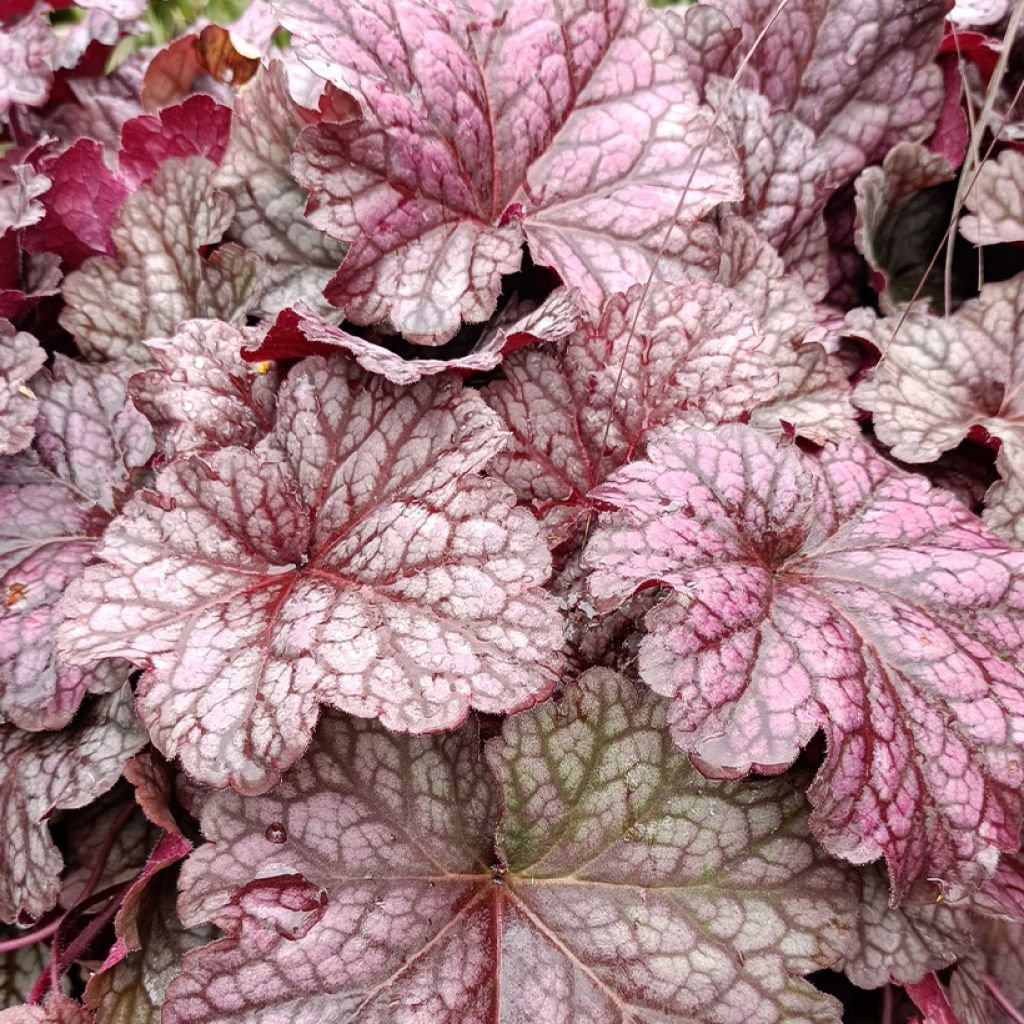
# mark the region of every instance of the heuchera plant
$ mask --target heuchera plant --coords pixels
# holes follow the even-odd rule
[[[1024,217],[1021,4],[933,0],[715,0],[657,11],[632,0],[256,0],[231,24],[198,23],[164,47],[146,44],[139,0],[6,1],[0,16],[0,1024],[839,1024],[1024,1024]]]

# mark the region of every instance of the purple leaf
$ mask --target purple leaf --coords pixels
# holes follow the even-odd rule
[[[44,207],[38,200],[50,186],[50,180],[44,175],[38,173],[31,164],[21,163],[11,166],[0,166],[0,236],[12,229],[18,230],[36,223],[44,214]]]
[[[208,941],[211,937],[209,928],[186,929],[181,925],[175,910],[176,889],[172,878],[170,882],[161,880],[157,885],[156,891],[143,907],[138,924],[141,950],[131,953],[114,965],[92,975],[85,991],[84,1000],[96,1013],[96,1024],[158,1024],[166,987],[179,972],[181,958],[187,951]]]
[[[563,628],[552,598],[539,590],[550,572],[550,558],[530,514],[516,509],[509,489],[477,474],[507,439],[479,397],[443,379],[401,390],[344,362],[311,358],[294,369],[280,392],[275,430],[254,452],[236,447],[176,460],[107,530],[100,554],[107,561],[68,594],[64,646],[76,661],[119,655],[150,668],[140,685],[139,711],[157,746],[205,783],[262,793],[303,753],[322,702],[411,732],[449,728],[464,718],[470,705],[494,713],[526,706],[549,693],[558,670]]]
[[[126,665],[108,661],[71,666],[56,654],[54,635],[63,618],[59,603],[66,589],[93,557],[97,540],[129,485],[131,473],[146,464],[152,452],[152,434],[144,418],[127,400],[124,378],[116,369],[86,366],[57,356],[52,374],[44,370],[33,381],[39,399],[34,450],[0,463],[0,595],[5,603],[0,617],[0,714],[25,729],[55,729],[69,722],[86,691],[106,692],[119,687],[126,677]]]
[[[55,37],[52,29],[40,10],[26,14],[10,26],[0,23],[0,118],[5,119],[11,105],[41,106],[48,97],[52,81],[52,63],[55,47]]]
[[[169,987],[163,1024],[314,1024],[328,1012],[367,1022],[418,1018],[436,1024],[484,1024],[493,1020],[727,1022],[739,1015],[753,1024],[789,1019],[839,1021],[839,1006],[799,977],[838,960],[852,924],[855,886],[849,873],[814,847],[799,778],[740,785],[705,782],[666,741],[664,706],[610,671],[595,669],[570,685],[559,705],[547,704],[506,720],[502,735],[489,743],[484,766],[475,727],[439,737],[411,738],[388,734],[375,725],[325,716],[309,751],[275,791],[257,799],[217,792],[203,808],[202,829],[212,842],[195,852],[183,869],[180,906],[185,922],[211,920],[227,930],[227,937],[185,957],[183,973]],[[283,912],[298,898],[310,907],[323,892],[314,922],[296,938],[281,937],[272,906],[252,909],[246,897],[255,881],[265,899],[278,889]],[[258,971],[260,986],[233,984]],[[504,863],[495,864],[494,841],[499,808],[498,850]]]
[[[0,843],[0,919],[11,922],[20,914],[37,917],[56,903],[63,860],[49,833],[46,820],[54,809],[82,807],[109,789],[120,776],[124,762],[147,742],[132,710],[130,687],[125,686],[120,692],[97,699],[72,726],[54,733],[28,733],[11,726],[0,726],[0,747],[3,781],[0,791],[0,805],[6,825]]]
[[[999,851],[1016,849],[1021,816],[1019,742],[1024,723],[1024,642],[1020,625],[1024,601],[1024,555],[1012,551],[953,498],[884,461],[863,441],[827,448],[815,459],[747,427],[730,425],[713,432],[682,430],[649,447],[650,461],[624,466],[592,497],[621,511],[606,517],[591,538],[583,563],[593,568],[590,584],[598,608],[614,608],[643,586],[662,584],[667,596],[647,617],[648,636],[640,647],[639,674],[655,691],[671,698],[673,738],[709,773],[734,776],[784,769],[819,729],[829,748],[810,793],[815,832],[831,854],[862,864],[885,855],[896,901],[915,888],[935,897],[926,879],[938,879],[951,896],[979,886],[992,871]]]
[[[1003,856],[995,873],[973,897],[970,902],[971,909],[987,916],[1008,918],[1024,924],[1024,854],[1018,853]]]
[[[252,305],[259,291],[262,269],[259,258],[232,245],[221,246],[206,260],[199,248],[219,242],[233,217],[234,206],[228,196],[210,185],[215,169],[205,158],[167,160],[148,186],[129,196],[110,235],[120,257],[95,256],[65,280],[64,297],[67,304],[60,324],[73,334],[82,354],[91,359],[130,359],[147,363],[151,357],[143,342],[147,338],[172,336],[184,320],[204,316],[238,323]]]
[[[35,396],[26,384],[43,366],[47,356],[33,335],[16,330],[8,320],[0,319],[0,456],[15,454],[29,445],[34,435],[34,423],[36,412]]]
[[[1024,241],[1024,155],[1007,148],[995,158],[982,163],[970,190],[965,196],[965,206],[971,213],[960,220],[960,231],[967,239],[979,245],[988,245]]]
[[[42,161],[42,169],[52,184],[43,197],[44,218],[24,232],[24,244],[29,251],[37,253],[53,252],[61,256],[66,270],[74,270],[88,257],[98,254],[112,255],[111,231],[130,189],[106,164],[103,145],[90,138],[82,138],[53,158]]]
[[[698,105],[685,62],[673,53],[674,42],[664,17],[623,0],[554,4],[547,0],[479,3],[464,10],[412,0],[363,0],[353,3],[288,0],[278,6],[283,25],[294,33],[300,55],[313,69],[359,100],[363,117],[345,125],[322,123],[301,134],[294,164],[297,178],[311,193],[308,211],[312,223],[350,246],[344,261],[325,294],[358,324],[389,319],[404,336],[424,344],[438,344],[455,335],[461,320],[480,323],[494,310],[503,276],[519,268],[524,237],[536,262],[554,267],[564,281],[595,303],[647,277],[665,243],[658,270],[663,279],[679,281],[708,231],[691,225],[718,203],[739,198],[738,175],[728,147]],[[667,237],[680,206],[685,229]]]
[[[729,81],[715,76],[707,83],[707,97],[714,107],[723,107],[723,121],[740,156],[745,195],[736,208],[765,241],[782,255],[787,266],[801,265],[801,276],[814,283],[814,299],[822,299],[828,289],[828,249],[822,213],[827,197],[836,187],[826,149],[807,126],[786,110],[772,111],[769,101],[758,93],[742,88],[734,90],[729,101]]]
[[[775,435],[788,429],[818,444],[843,440],[859,433],[852,401],[852,391],[843,368],[830,358],[818,340],[826,333],[823,312],[810,300],[801,282],[792,274],[787,274],[781,258],[750,225],[730,216],[722,225],[722,253],[717,279],[748,304],[762,324],[765,334],[764,352],[778,372],[779,384],[775,395],[761,394],[748,422]]]
[[[955,174],[943,154],[931,152],[922,145],[902,143],[888,153],[881,167],[870,167],[859,176],[855,184],[856,196],[855,245],[875,274],[873,280],[883,310],[891,314],[902,310],[901,302],[890,294],[891,278],[900,276],[916,285],[925,267],[915,265],[923,258],[919,255],[922,239],[929,238],[930,219],[947,217],[945,206],[925,204],[915,211],[910,202],[923,191],[951,180]]]
[[[504,363],[505,380],[488,386],[483,395],[513,434],[513,443],[493,461],[492,471],[506,480],[543,521],[550,540],[558,544],[572,537],[585,512],[593,506],[586,495],[617,468],[643,452],[649,431],[673,423],[718,423],[742,419],[762,399],[777,389],[777,376],[763,351],[764,333],[751,312],[726,290],[704,282],[680,287],[663,286],[651,291],[641,307],[641,287],[611,299],[602,309],[583,320],[579,331],[553,350],[533,348],[517,352]]]
[[[148,338],[145,343],[159,367],[134,374],[128,386],[136,407],[148,418],[155,430],[162,453],[169,458],[178,453],[237,445],[251,446],[267,433],[273,421],[279,377],[275,368],[256,368],[241,358],[241,349],[257,340],[258,332],[216,320],[186,320],[172,338]]]
[[[715,6],[727,15],[742,32],[732,60],[746,54],[756,38],[767,27],[767,33],[753,54],[744,79],[767,97],[774,111],[789,111],[814,132],[828,155],[834,181],[840,182],[883,157],[894,144],[902,140],[925,141],[933,128],[944,98],[940,70],[931,63],[940,43],[947,6],[946,0],[913,0],[895,7],[885,0],[790,0],[775,19],[779,4],[774,0],[715,0]]]
[[[857,925],[845,954],[843,971],[856,986],[866,989],[880,988],[891,980],[899,983],[917,983],[929,972],[952,964],[971,948],[971,922],[966,911],[941,903],[891,908],[884,868],[876,864],[862,870],[864,888]]]
[[[451,371],[463,373],[485,372],[493,369],[500,363],[505,352],[530,342],[557,341],[565,338],[575,331],[579,314],[578,296],[575,291],[559,288],[536,308],[520,314],[506,310],[496,323],[486,329],[470,352],[449,359],[403,358],[382,345],[359,337],[322,319],[300,303],[294,308],[283,311],[257,347],[244,353],[247,359],[276,359],[313,354],[328,355],[339,349],[348,353],[368,372],[379,374],[395,384],[412,384],[425,377]]]
[[[119,165],[120,175],[132,191],[151,182],[165,160],[175,158],[202,157],[214,164],[219,164],[225,152],[232,118],[231,110],[203,93],[186,98],[182,103],[164,109],[155,115],[144,115],[128,121],[122,129]]]
[[[322,298],[322,291],[344,255],[343,246],[308,223],[304,213],[306,195],[293,178],[289,162],[300,130],[315,119],[314,113],[297,105],[290,95],[284,65],[277,60],[257,76],[238,99],[233,110],[230,142],[214,182],[233,198],[237,210],[228,236],[263,257],[267,267],[260,309],[271,316],[300,300],[325,312],[331,308]],[[358,113],[353,102],[352,114]]]
[[[1024,384],[1024,277],[984,285],[978,298],[966,302],[950,319],[913,312],[900,323],[898,318],[877,319],[867,310],[855,310],[846,317],[851,333],[871,341],[885,356],[856,389],[856,404],[872,412],[875,432],[896,458],[915,463],[932,461],[955,446],[974,429],[1002,441],[997,466],[1003,479],[987,496],[985,521],[1010,541],[1024,542],[1024,522],[1016,514],[1024,502],[1024,431],[1021,424],[1021,397]]]
[[[14,1007],[0,1012],[0,1024],[93,1024],[93,1017],[89,1012],[71,999],[63,995],[50,996],[44,1006],[30,1005]]]
[[[1012,1024],[1017,1016],[1005,1013],[1005,1007],[993,1003],[990,986],[993,982],[1000,994],[1015,1009],[1024,1005],[1024,929],[1022,923],[996,919],[976,919],[974,933],[974,950],[961,961],[951,980],[951,997],[959,1018],[967,1024]]]

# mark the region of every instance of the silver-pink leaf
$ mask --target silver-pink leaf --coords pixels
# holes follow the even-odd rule
[[[463,720],[470,706],[497,713],[528,705],[549,692],[558,672],[563,627],[554,600],[539,589],[550,573],[550,556],[529,513],[516,509],[509,488],[478,473],[507,440],[494,415],[475,394],[444,378],[402,390],[343,361],[311,358],[293,370],[279,396],[276,429],[254,451],[228,447],[205,456],[182,456],[158,477],[155,491],[140,494],[108,529],[99,553],[105,561],[67,594],[63,646],[76,661],[120,655],[148,668],[139,689],[139,712],[161,751],[180,756],[189,773],[209,784],[262,793],[302,754],[322,704],[382,720],[390,728],[419,732],[448,728]]]
[[[604,518],[585,551],[596,606],[614,608],[641,588],[657,583],[666,588],[666,598],[647,615],[648,636],[641,645],[639,668],[644,682],[671,700],[674,738],[705,770],[720,776],[784,769],[819,730],[824,731],[828,753],[810,792],[815,832],[833,854],[861,864],[885,855],[896,900],[936,879],[952,895],[978,887],[994,869],[999,851],[1016,849],[1021,816],[1019,744],[1024,736],[1024,555],[1011,550],[955,499],[885,461],[865,442],[854,440],[811,457],[742,425],[712,431],[679,430],[649,447],[649,460],[624,466],[591,495],[619,511]]]
[[[306,63],[359,101],[363,117],[347,124],[320,123],[300,135],[294,166],[299,181],[312,193],[307,212],[313,223],[351,247],[325,294],[359,324],[389,319],[408,339],[435,345],[455,335],[461,321],[483,322],[495,308],[503,275],[518,270],[524,238],[536,262],[554,267],[564,281],[595,303],[646,278],[656,265],[661,278],[678,282],[693,259],[705,259],[714,232],[693,223],[720,202],[739,198],[738,173],[728,146],[701,107],[663,16],[632,0],[489,0],[465,7],[411,0],[287,0],[277,6]]]

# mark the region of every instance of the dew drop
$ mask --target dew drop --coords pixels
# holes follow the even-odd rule
[[[265,836],[268,841],[275,844],[282,844],[286,842],[287,838],[287,832],[283,824],[279,822],[273,822],[266,827]]]

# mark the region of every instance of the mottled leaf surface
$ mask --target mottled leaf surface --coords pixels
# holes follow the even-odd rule
[[[965,207],[971,212],[960,220],[960,232],[972,242],[982,245],[1024,241],[1024,155],[1012,149],[1005,149],[997,156],[982,163],[965,198]]]
[[[0,1024],[93,1024],[93,1019],[90,1013],[67,996],[57,995],[49,998],[43,1006],[33,1005],[18,1006],[0,1012]]]
[[[176,891],[173,880],[161,883],[145,905],[139,920],[139,936],[142,947],[113,966],[93,975],[86,989],[84,1000],[95,1011],[94,1024],[159,1024],[167,985],[179,973],[181,959],[187,951],[209,941],[211,934],[208,928],[185,929],[178,919],[175,907]]]
[[[381,344],[355,335],[326,321],[301,303],[281,313],[257,347],[244,353],[247,359],[276,359],[315,354],[330,354],[338,349],[347,352],[368,372],[380,375],[395,384],[412,384],[426,377],[452,371],[464,374],[487,372],[499,365],[506,350],[534,342],[562,340],[575,332],[579,313],[578,295],[574,290],[559,288],[535,308],[520,312],[514,303],[489,325],[469,351],[449,358],[404,358]]]
[[[44,944],[32,944],[0,954],[0,1010],[24,1004],[28,998],[34,983],[47,967],[49,951]],[[5,942],[24,934],[24,930],[12,927],[1,927],[0,932],[0,940]]]
[[[270,316],[301,299],[322,311],[329,308],[321,293],[344,256],[344,248],[334,239],[313,227],[303,214],[307,196],[292,176],[290,165],[292,151],[300,130],[315,119],[313,113],[299,106],[289,94],[287,77],[283,64],[275,62],[261,72],[237,100],[233,110],[230,142],[214,182],[231,196],[235,204],[235,217],[227,235],[263,257],[267,267],[258,309]]]
[[[359,101],[363,117],[346,125],[322,123],[301,134],[294,164],[297,179],[312,193],[307,212],[314,225],[350,245],[344,263],[325,291],[359,324],[389,319],[403,335],[431,345],[453,337],[461,320],[480,323],[494,310],[503,275],[518,270],[524,236],[535,261],[555,268],[565,283],[596,303],[648,276],[664,243],[658,274],[675,281],[686,271],[687,230],[668,233],[676,218],[690,225],[720,202],[739,198],[738,175],[728,147],[698,105],[686,66],[661,15],[624,0],[509,3],[505,0],[467,5],[429,5],[419,0],[363,0],[353,3],[288,0],[277,7],[307,64]]]
[[[540,517],[550,538],[558,543],[571,537],[585,512],[593,506],[586,495],[615,469],[643,452],[649,431],[670,423],[719,423],[742,419],[754,405],[777,390],[777,374],[764,352],[764,333],[749,309],[723,288],[701,282],[679,287],[662,286],[652,290],[643,302],[640,286],[610,300],[602,309],[581,318],[581,328],[556,348],[530,348],[514,353],[503,365],[506,380],[487,386],[483,395],[513,435],[513,443],[496,457],[492,467]]]
[[[64,648],[77,661],[118,654],[148,668],[139,689],[139,711],[158,747],[203,782],[261,793],[302,754],[322,703],[381,720],[390,728],[421,731],[450,727],[464,718],[470,706],[497,713],[528,705],[551,691],[563,632],[554,600],[539,590],[550,572],[550,557],[529,512],[515,509],[511,490],[477,474],[507,439],[483,401],[449,381],[429,381],[403,391],[349,363],[311,358],[294,369],[280,393],[275,431],[254,451],[236,447],[176,460],[157,478],[155,491],[140,494],[108,529],[99,553],[105,561],[68,594]]]
[[[128,197],[110,235],[120,257],[94,256],[66,279],[63,292],[66,304],[60,323],[73,334],[82,355],[93,360],[125,358],[147,363],[151,358],[143,342],[146,338],[172,336],[184,320],[203,316],[237,323],[252,305],[259,291],[262,269],[259,258],[232,245],[221,246],[206,260],[199,248],[218,242],[232,221],[234,206],[229,197],[210,184],[216,168],[202,157],[167,160],[148,186]]]
[[[0,117],[5,117],[13,104],[40,106],[47,100],[52,79],[52,59],[55,43],[53,32],[42,13],[33,10],[9,26],[0,26]]]
[[[44,209],[39,197],[45,193],[50,186],[50,180],[27,163],[16,163],[4,167],[0,182],[0,236],[12,229],[18,230],[36,223],[44,214]]]
[[[20,913],[35,918],[54,905],[58,894],[58,878],[63,866],[62,856],[50,836],[46,820],[54,809],[83,807],[111,787],[120,775],[123,763],[146,743],[145,731],[140,728],[131,707],[131,690],[126,686],[119,692],[99,698],[70,727],[54,733],[28,733],[11,726],[0,726],[0,806],[5,826],[0,842],[0,920],[13,921]]]
[[[787,110],[773,110],[767,98],[749,89],[730,89],[728,80],[715,76],[707,83],[706,92],[710,103],[724,112],[723,121],[740,158],[744,184],[744,199],[735,208],[770,246],[782,254],[786,265],[795,265],[814,290],[814,298],[823,298],[828,289],[828,249],[822,213],[826,200],[835,187],[828,153],[807,126]]]
[[[86,691],[109,691],[124,682],[127,666],[109,660],[73,666],[57,655],[55,633],[64,617],[59,604],[67,587],[92,559],[96,544],[122,496],[127,492],[132,472],[145,465],[154,449],[149,424],[127,399],[124,375],[115,368],[89,366],[57,356],[53,371],[41,371],[33,381],[38,397],[37,436],[32,450],[0,463],[0,666],[0,715],[26,729],[53,729],[68,723]]]
[[[169,458],[181,452],[212,449],[234,445],[251,446],[267,433],[273,423],[279,375],[274,367],[256,367],[242,359],[242,349],[256,342],[259,332],[212,319],[185,320],[172,338],[147,338],[145,345],[157,363],[157,368],[141,371],[132,377],[129,387],[134,404],[151,422],[163,453]]]
[[[66,272],[75,269],[88,257],[102,253],[113,254],[109,235],[128,192],[127,187],[106,164],[104,146],[92,138],[79,138],[71,146],[41,164],[51,184],[40,202],[46,214],[23,234],[26,249],[37,253],[52,252],[60,256]]]
[[[765,335],[764,352],[780,378],[775,392],[759,393],[748,422],[777,436],[789,428],[799,435],[819,444],[846,439],[859,433],[850,385],[842,367],[828,355],[819,340],[825,333],[822,311],[812,302],[800,280],[786,270],[780,255],[749,224],[731,216],[722,223],[720,261],[716,281],[728,287],[750,307],[762,325]]]
[[[0,319],[0,455],[12,455],[26,448],[32,442],[36,412],[35,395],[25,384],[40,370],[47,356],[34,336],[26,332],[16,330],[8,320]]]
[[[929,972],[948,966],[969,950],[972,944],[971,923],[967,912],[941,902],[892,908],[889,904],[889,893],[884,867],[872,865],[862,871],[863,891],[856,928],[844,958],[843,971],[856,986],[866,989],[879,988],[892,980],[898,983],[917,983]]]
[[[927,879],[938,880],[953,894],[978,886],[994,868],[998,851],[1016,849],[1020,821],[1019,750],[1024,722],[1021,618],[1024,558],[985,528],[959,501],[885,461],[866,443],[854,440],[811,457],[742,425],[712,431],[680,430],[649,448],[650,460],[622,467],[593,497],[617,509],[595,531],[585,555],[597,608],[614,608],[640,588],[658,582],[669,594],[647,617],[649,635],[640,648],[639,674],[655,691],[672,699],[673,736],[708,772],[730,776],[783,769],[819,729],[825,733],[828,754],[810,791],[816,833],[831,853],[861,864],[885,855],[896,900],[916,887],[935,898]]]
[[[946,157],[919,144],[901,143],[890,150],[881,166],[867,168],[856,180],[854,239],[857,248],[875,273],[873,281],[882,310],[892,314],[904,301],[903,290],[916,288],[924,271],[921,258],[930,258],[933,253],[922,254],[921,242],[932,234],[930,219],[946,218],[945,206],[921,203],[918,197],[926,190],[952,180],[954,173]],[[894,284],[903,286],[895,296],[891,291]]]
[[[867,310],[855,310],[846,317],[850,332],[871,341],[883,355],[876,367],[855,391],[856,404],[873,413],[874,432],[896,457],[908,462],[930,462],[955,446],[976,427],[1002,442],[998,466],[1002,479],[986,500],[986,520],[1001,534],[1018,543],[1023,536],[1016,513],[1024,502],[1021,471],[1024,466],[1024,428],[1022,424],[1024,385],[1024,281],[1019,277],[985,285],[978,298],[965,302],[950,319],[913,312],[900,324],[897,317],[877,319]]]
[[[767,97],[773,110],[788,110],[814,132],[828,153],[835,181],[842,181],[879,159],[898,141],[924,141],[932,130],[944,97],[940,70],[931,63],[940,43],[947,4],[942,0],[912,0],[895,6],[884,0],[792,0],[780,9],[776,0],[715,0],[714,4],[741,30],[741,39],[733,52],[733,62],[748,52],[755,38],[767,28],[764,39],[754,51],[744,79]]]
[[[256,799],[217,793],[203,809],[203,827],[212,843],[195,853],[184,869],[180,907],[185,918],[214,920],[229,931],[225,939],[190,954],[168,993],[164,1024],[207,1021],[307,1024],[333,1016],[357,1022],[430,1020],[434,1024],[534,1021],[601,1022],[780,1021],[838,1021],[839,1006],[798,977],[839,958],[852,919],[854,886],[845,869],[823,857],[810,839],[807,806],[797,780],[772,780],[749,786],[704,781],[668,741],[663,704],[607,670],[594,670],[569,687],[563,699],[506,720],[502,736],[488,743],[487,761],[498,782],[481,762],[475,728],[435,738],[403,738],[355,721],[325,718],[307,755],[272,794]],[[258,986],[237,986],[229,980],[255,972]],[[494,829],[500,805],[502,814],[495,862]]]

